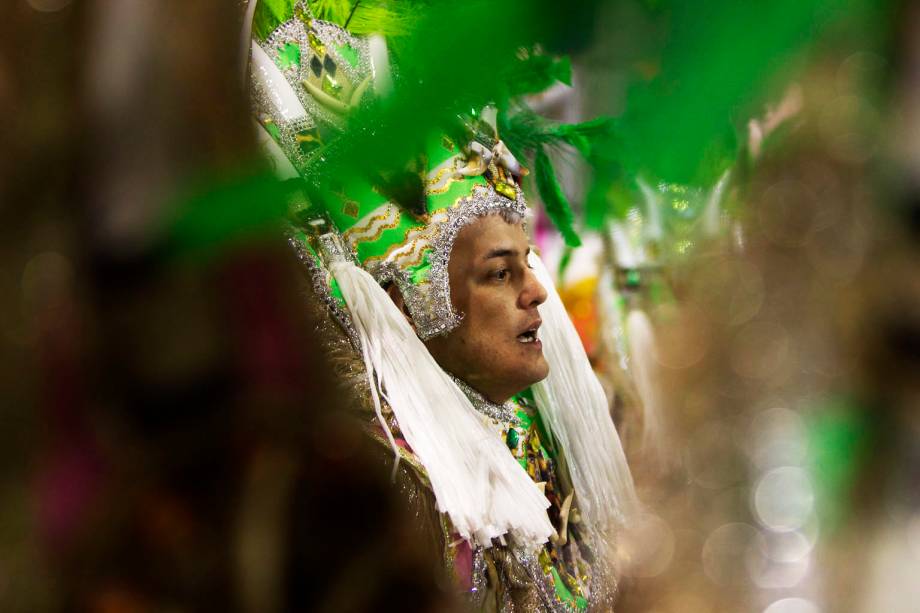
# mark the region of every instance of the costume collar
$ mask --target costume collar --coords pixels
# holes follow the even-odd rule
[[[468,398],[475,409],[480,413],[495,420],[506,423],[512,423],[517,425],[520,421],[517,415],[517,408],[514,402],[508,401],[502,404],[498,404],[490,401],[462,380],[452,374],[448,373],[451,378],[458,386]]]

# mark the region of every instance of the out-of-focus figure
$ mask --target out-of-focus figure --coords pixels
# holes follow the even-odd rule
[[[2,305],[4,310],[3,373],[14,385],[13,404],[4,405],[4,436],[19,441],[15,462],[3,463],[4,513],[0,551],[0,607],[5,611],[198,611],[379,610],[379,602],[406,600],[406,610],[441,611],[453,607],[417,546],[399,533],[410,519],[343,411],[349,399],[330,385],[329,363],[318,346],[302,271],[264,204],[282,196],[256,154],[237,52],[242,12],[228,3],[50,2],[36,0],[5,7],[0,46],[0,90],[5,140],[0,161],[4,244]]]

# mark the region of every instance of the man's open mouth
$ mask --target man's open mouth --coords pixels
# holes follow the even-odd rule
[[[518,342],[523,343],[532,343],[537,341],[537,331],[543,321],[538,321],[533,323],[527,330],[517,336]]]

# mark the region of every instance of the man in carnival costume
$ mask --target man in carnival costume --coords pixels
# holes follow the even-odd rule
[[[395,480],[419,517],[418,534],[426,533],[476,610],[610,610],[613,584],[607,565],[611,535],[636,506],[632,480],[601,389],[545,268],[529,246],[524,224],[529,211],[518,183],[523,169],[498,137],[488,110],[483,111],[465,138],[433,138],[424,152],[422,201],[406,205],[379,184],[359,181],[312,190],[290,238],[340,331],[326,330],[344,372],[367,387],[366,431],[396,456]],[[381,94],[390,79],[386,48],[381,37],[358,37],[329,22],[315,19],[305,4],[295,4],[288,15],[274,8],[257,15],[251,46],[251,82],[256,116],[265,147],[283,178],[301,178],[342,126],[344,115],[369,97]]]

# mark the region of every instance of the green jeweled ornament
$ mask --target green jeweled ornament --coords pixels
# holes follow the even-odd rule
[[[510,450],[514,450],[518,448],[519,440],[519,435],[515,428],[509,428],[506,437],[506,442]]]
[[[325,44],[320,40],[312,30],[308,32],[308,39],[310,47],[312,48],[317,55],[324,56],[326,52]]]
[[[308,27],[312,25],[312,18],[307,11],[304,5],[299,3],[295,6],[294,13],[295,17]]]
[[[276,59],[276,64],[282,71],[287,70],[290,68],[299,68],[301,59],[301,51],[298,45],[289,42],[278,48],[278,55]]]

